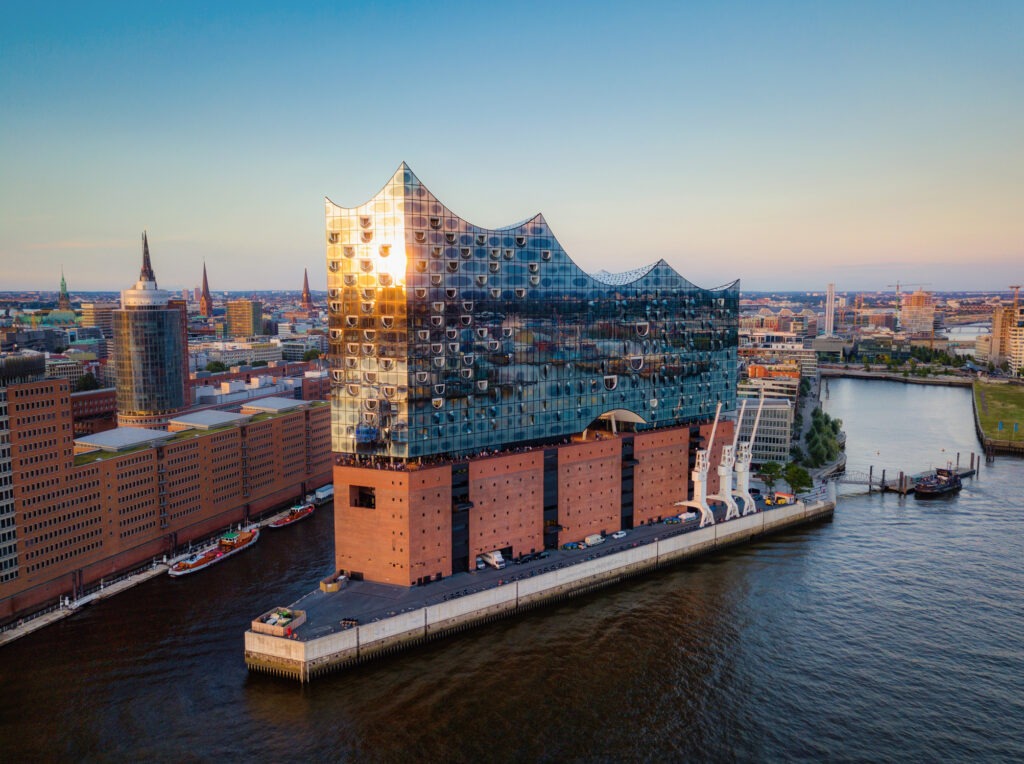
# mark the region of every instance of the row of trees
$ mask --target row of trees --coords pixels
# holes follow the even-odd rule
[[[767,488],[771,491],[779,480],[784,479],[794,493],[801,493],[813,487],[813,480],[805,468],[794,462],[788,464],[784,467],[777,462],[771,461],[763,464],[760,469],[760,475]]]
[[[812,413],[812,423],[805,440],[807,452],[804,461],[808,466],[817,467],[836,459],[841,449],[839,438],[842,424],[841,420],[832,418],[817,406]]]

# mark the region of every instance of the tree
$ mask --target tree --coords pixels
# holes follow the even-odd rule
[[[800,493],[804,492],[813,486],[813,481],[806,469],[794,463],[787,465],[784,471],[784,479],[789,485],[793,493]]]
[[[75,383],[74,392],[79,392],[99,389],[100,385],[93,373],[87,372]]]
[[[774,486],[782,476],[783,469],[781,463],[770,461],[761,465],[760,472],[761,479],[765,484],[769,491],[773,490]]]
[[[304,353],[303,357],[303,361],[307,362],[312,361],[318,360],[321,354],[318,349],[309,349]]]
[[[224,363],[220,361],[212,361],[206,364],[205,370],[212,373],[217,373],[227,371],[228,367]]]

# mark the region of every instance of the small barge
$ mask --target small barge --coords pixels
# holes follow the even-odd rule
[[[276,529],[283,528],[309,517],[313,514],[316,508],[312,502],[293,506],[286,515],[268,524],[267,528]]]
[[[952,469],[938,468],[934,475],[926,477],[915,484],[914,493],[917,498],[927,499],[955,493],[960,491],[962,487],[962,482],[959,474]]]
[[[258,539],[260,531],[258,526],[250,529],[225,533],[218,541],[216,545],[203,551],[196,552],[171,562],[168,572],[171,577],[177,577],[197,572],[223,560],[254,545]]]

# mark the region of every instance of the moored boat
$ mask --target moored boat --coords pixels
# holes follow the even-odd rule
[[[288,514],[268,524],[268,527],[274,529],[285,527],[308,517],[313,514],[316,508],[313,502],[292,506]]]
[[[929,476],[915,483],[915,496],[919,498],[931,498],[958,492],[962,487],[962,482],[958,474],[953,469],[939,468],[934,476]]]
[[[179,558],[171,563],[168,573],[172,578],[196,572],[203,569],[251,546],[257,541],[260,532],[258,526],[250,529],[225,533],[218,541],[216,546]]]

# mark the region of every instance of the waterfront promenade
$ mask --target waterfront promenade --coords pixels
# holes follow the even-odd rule
[[[763,507],[753,514],[725,522],[723,507],[716,512],[716,524],[699,529],[696,523],[671,525],[658,523],[634,529],[623,540],[612,540],[584,550],[547,552],[545,558],[518,565],[459,574],[423,587],[400,587],[362,581],[347,581],[340,592],[313,591],[286,608],[279,606],[257,617],[245,635],[245,662],[250,669],[306,682],[321,674],[388,654],[551,602],[582,594],[656,569],[833,515],[835,502],[831,487],[814,490],[805,500],[785,507]],[[282,610],[290,611],[298,625],[281,635],[264,624],[266,616]]]
[[[884,366],[877,369],[851,368],[839,365],[822,365],[818,368],[822,378],[842,378],[880,380],[907,384],[956,387],[971,387],[975,376],[966,374],[944,374],[920,376],[889,371]]]
[[[87,606],[125,591],[165,573],[169,568],[170,561],[166,557],[161,561],[154,560],[147,566],[119,574],[106,581],[102,580],[81,597],[73,600],[68,597],[61,597],[59,601],[47,608],[30,614],[11,623],[0,629],[0,647],[71,616]],[[250,524],[262,527],[288,515],[290,508],[283,511],[276,510],[272,514]],[[190,553],[215,546],[222,535],[222,531],[213,535],[205,542],[197,543],[194,547],[190,544]]]

